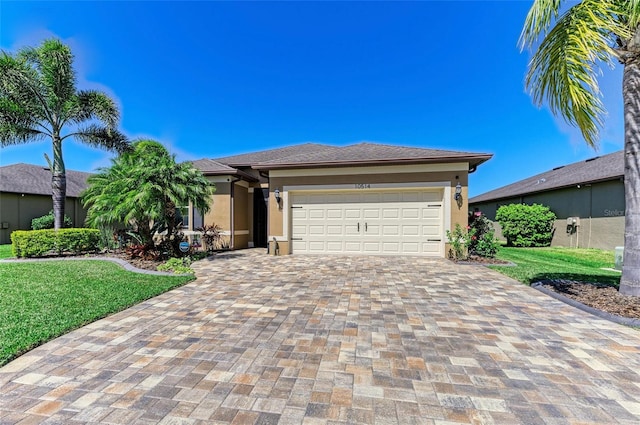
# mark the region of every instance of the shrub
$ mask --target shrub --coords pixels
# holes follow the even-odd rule
[[[195,230],[202,232],[202,239],[204,243],[207,252],[212,252],[218,249],[224,248],[224,239],[222,233],[223,229],[219,226],[214,223],[210,225],[203,225]]]
[[[496,255],[500,247],[499,241],[495,236],[495,231],[491,222],[491,221],[479,212],[477,212],[470,216],[469,222],[468,233],[472,235],[468,239],[469,245],[467,246],[469,254],[492,258]]]
[[[54,220],[53,209],[48,214],[37,218],[32,219],[31,226],[32,230],[50,229],[54,228]],[[64,227],[69,228],[73,225],[71,220],[66,214],[64,217]]]
[[[467,250],[469,243],[470,238],[473,236],[468,233],[464,231],[460,224],[456,223],[454,231],[452,232],[448,230],[446,231],[446,235],[449,243],[451,247],[448,254],[449,258],[455,261],[462,260],[466,258]]]
[[[48,229],[25,231],[14,231],[11,235],[13,253],[18,257],[38,257],[51,254],[60,254],[65,253],[78,254],[95,251],[99,245],[100,232],[96,229],[74,228],[68,229],[60,229],[56,231],[52,229]]]
[[[163,264],[158,266],[157,269],[159,271],[172,271],[177,274],[194,273],[190,266],[192,262],[189,257],[177,258],[173,257],[175,258],[171,258]]]
[[[556,216],[548,207],[538,204],[529,205],[523,204],[511,204],[502,206],[497,210],[496,219],[502,227],[502,232],[507,241],[507,245],[517,247],[542,247],[550,245],[553,234],[553,224]]]

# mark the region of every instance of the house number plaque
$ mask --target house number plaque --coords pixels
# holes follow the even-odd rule
[[[355,185],[355,189],[369,189],[371,188],[371,184],[365,183],[356,183]]]

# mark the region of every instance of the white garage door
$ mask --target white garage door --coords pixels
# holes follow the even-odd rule
[[[411,255],[444,256],[443,203],[443,190],[423,191],[347,192],[292,193],[291,201],[292,213],[292,253],[327,254]]]

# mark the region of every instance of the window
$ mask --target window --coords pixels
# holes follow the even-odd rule
[[[190,218],[189,207],[187,206],[181,206],[176,208],[177,216],[176,218],[178,222],[182,222],[181,228],[189,228]]]

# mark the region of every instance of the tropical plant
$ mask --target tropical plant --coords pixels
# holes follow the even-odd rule
[[[82,195],[83,204],[87,209],[87,223],[97,228],[130,224],[139,239],[140,244],[147,247],[143,252],[155,248],[161,252],[168,249],[174,253],[179,252],[178,245],[182,240],[179,216],[176,212],[178,207],[190,204],[204,213],[209,210],[210,197],[215,189],[201,172],[189,163],[176,163],[175,158],[160,143],[150,140],[141,140],[133,143],[131,152],[127,152],[112,160],[112,167],[103,168],[88,179],[89,186]],[[163,235],[158,244],[154,240],[154,236]]]
[[[640,296],[640,197],[636,196],[640,189],[640,131],[640,51],[640,0],[583,0],[568,6],[562,0],[535,0],[527,16],[520,39],[521,48],[531,47],[542,38],[530,62],[525,85],[531,92],[534,102],[540,106],[546,100],[553,114],[559,114],[569,123],[580,129],[588,145],[596,146],[605,111],[601,98],[598,82],[601,64],[613,67],[616,60],[624,66],[622,87],[625,129],[624,144],[625,170],[624,174],[625,194],[625,241],[624,262],[619,290],[622,294]]]
[[[63,141],[71,138],[92,146],[119,152],[126,150],[129,146],[125,136],[116,129],[119,118],[119,112],[114,101],[102,92],[90,90],[77,91],[76,76],[73,66],[73,56],[70,48],[57,39],[48,39],[38,47],[27,47],[12,55],[4,50],[0,55],[0,146],[28,143],[48,138],[52,141],[53,162],[45,155],[52,173],[52,196],[54,216],[54,226],[56,230],[63,227],[66,192],[66,175],[63,157]]]
[[[219,226],[214,223],[210,225],[204,225],[196,229],[198,231],[202,233],[202,239],[204,243],[206,251],[210,253],[222,247],[224,243],[223,236],[223,229]]]

